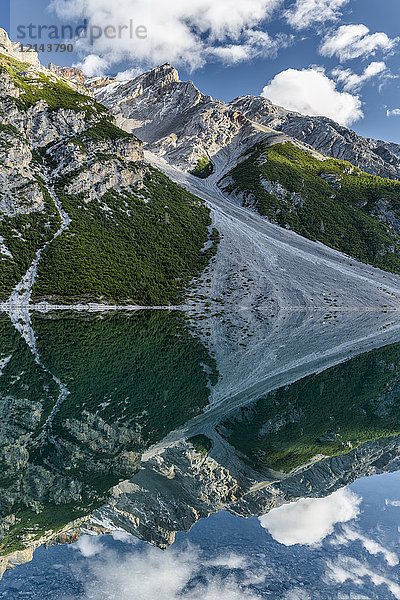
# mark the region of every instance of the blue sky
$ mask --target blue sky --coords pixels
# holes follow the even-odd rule
[[[136,74],[168,60],[179,69],[182,79],[192,79],[202,91],[222,100],[229,100],[239,95],[263,93],[277,103],[306,114],[325,114],[367,136],[400,142],[399,43],[400,0],[255,0],[239,3],[235,0],[194,0],[190,3],[183,0],[122,0],[118,2],[85,0],[11,0],[11,29],[7,17],[7,2],[3,2],[0,17],[3,25],[16,40],[18,25],[39,24],[80,24],[84,18],[97,27],[125,25],[131,19],[135,26],[146,26],[147,38],[108,39],[103,35],[92,44],[82,39],[71,53],[42,52],[41,59],[45,65],[50,61],[63,65],[81,64],[88,74],[111,74],[124,73],[123,77]]]

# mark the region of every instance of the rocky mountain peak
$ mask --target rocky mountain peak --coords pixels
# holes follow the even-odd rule
[[[54,64],[51,61],[48,66],[48,69],[59,76],[69,80],[74,81],[78,83],[85,83],[86,78],[83,72],[79,69],[75,67],[61,67]]]
[[[133,79],[121,84],[121,88],[125,90],[129,90],[137,88],[142,93],[151,88],[153,91],[158,90],[160,91],[172,84],[180,83],[178,71],[168,63],[157,67]]]
[[[0,53],[4,54],[7,56],[16,60],[38,66],[41,65],[37,53],[33,51],[27,51],[23,53],[19,50],[20,43],[11,41],[7,33],[4,29],[0,28]]]
[[[157,79],[166,83],[176,82],[180,82],[179,74],[177,70],[168,63],[163,64],[163,65],[156,67],[147,74],[152,74]]]

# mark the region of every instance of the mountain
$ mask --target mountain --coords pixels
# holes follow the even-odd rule
[[[325,118],[306,117],[275,106],[264,98],[248,96],[226,104],[203,94],[190,82],[180,82],[176,69],[166,64],[128,82],[111,84],[95,92],[97,99],[109,107],[123,129],[134,133],[144,141],[146,149],[162,157],[169,163],[203,178],[210,178],[227,196],[245,206],[255,209],[270,221],[310,239],[322,242],[361,261],[396,273],[400,273],[400,184],[396,179],[400,172],[400,146],[359,137],[353,132]]]
[[[352,130],[340,125],[327,117],[312,117],[299,114],[274,105],[267,98],[249,96],[235,98],[229,105],[242,113],[250,120],[272,128],[311,146],[319,152],[333,158],[349,162],[367,173],[383,177],[396,179],[400,178],[400,145],[364,137],[358,135]]]
[[[214,162],[221,151],[227,148],[232,158],[238,158],[245,148],[258,140],[262,126],[254,125],[239,111],[222,102],[201,93],[192,82],[180,82],[177,70],[168,64],[164,64],[128,82],[115,83],[95,91],[96,99],[111,110],[120,126],[124,129],[132,131],[144,142],[147,149],[163,157],[171,164],[185,170],[191,170],[209,163],[211,156]]]
[[[20,303],[47,301],[63,303],[96,301],[131,304],[172,304],[178,302],[184,289],[194,276],[203,270],[215,250],[216,233],[211,230],[209,211],[202,201],[178,187],[144,161],[142,141],[115,126],[113,118],[105,107],[96,102],[86,87],[42,66],[27,52],[32,64],[17,61],[15,48],[2,30],[0,50],[0,127],[2,134],[0,148],[0,302]]]
[[[223,103],[201,93],[192,82],[180,82],[177,71],[167,63],[129,82],[85,78],[77,68],[43,67],[32,53],[24,64],[5,32],[0,32],[0,484],[0,573],[32,557],[33,550],[41,545],[74,542],[83,531],[108,532],[119,526],[162,548],[171,543],[177,530],[187,530],[199,519],[222,509],[245,516],[257,515],[302,497],[323,496],[361,476],[398,469],[400,418],[398,412],[398,346],[380,348],[398,339],[399,277],[351,259],[348,255],[398,272],[399,238],[398,183],[394,178],[395,144],[387,161],[372,149],[379,147],[343,129],[339,142],[328,146],[344,153],[339,159],[326,157],[306,127],[309,120],[256,98]],[[333,138],[340,131],[323,119],[310,120]],[[342,366],[343,361],[377,347],[376,351]],[[169,309],[135,311],[138,305]],[[169,311],[179,302],[185,314]],[[293,122],[300,122],[297,139]]]
[[[146,541],[164,548],[173,542],[178,531],[188,531],[200,519],[223,509],[243,517],[260,516],[283,504],[309,497],[324,497],[361,477],[398,470],[400,436],[395,434],[400,426],[398,372],[399,343],[361,355],[343,364],[275,390],[251,404],[245,404],[226,414],[211,428],[205,413],[195,435],[186,440],[175,441],[166,439],[167,445],[154,448],[143,457],[141,470],[129,480],[115,486],[106,504],[95,511],[91,519],[94,524],[123,529]]]
[[[90,303],[160,306],[180,303],[194,277],[202,273],[216,251],[220,233],[227,236],[226,224],[215,226],[220,214],[214,213],[212,226],[209,209],[200,198],[224,197],[254,208],[270,221],[384,270],[400,271],[399,185],[397,181],[369,176],[347,162],[331,162],[309,145],[269,126],[278,127],[277,116],[290,114],[259,98],[245,99],[239,109],[239,98],[229,105],[202,94],[191,82],[180,82],[176,69],[166,64],[127,82],[85,79],[77,69],[41,66],[31,55],[32,64],[20,62],[11,54],[17,52],[3,31],[0,58],[0,124],[3,133],[0,160],[0,301],[10,305],[50,303],[57,305]],[[168,163],[204,178],[205,188],[185,184],[195,195],[179,187],[146,162],[144,148],[167,159]],[[170,171],[170,175],[179,182],[179,171]],[[288,156],[287,148],[292,147],[297,157]],[[242,262],[250,263],[255,259],[242,257]]]
[[[98,101],[110,108],[120,125],[133,131],[146,145],[147,149],[165,158],[169,163],[186,170],[194,169],[199,161],[208,160],[220,166],[220,156],[236,158],[246,149],[273,132],[278,132],[295,139],[325,155],[349,162],[366,172],[383,177],[396,179],[400,177],[400,145],[361,137],[351,130],[325,117],[311,117],[302,115],[272,104],[269,100],[258,96],[239,97],[227,104],[200,92],[192,81],[181,82],[177,70],[167,63],[127,82],[115,82],[94,92]]]

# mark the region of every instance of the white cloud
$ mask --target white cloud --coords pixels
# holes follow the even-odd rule
[[[121,72],[117,72],[116,79],[119,81],[128,81],[134,79],[143,73],[142,69],[138,67],[134,67]]]
[[[213,47],[208,50],[207,54],[216,57],[226,64],[234,64],[252,59],[258,57],[276,56],[278,50],[291,44],[293,38],[282,34],[272,38],[268,33],[255,30],[250,30],[244,33],[244,43],[240,44],[233,44]]]
[[[356,74],[350,69],[344,69],[339,67],[333,70],[332,74],[335,78],[337,82],[343,83],[343,88],[345,91],[352,92],[359,91],[362,86],[368,81],[378,76],[388,72],[386,64],[383,62],[372,62],[366,67],[361,75]]]
[[[311,545],[319,543],[333,532],[335,524],[346,522],[356,518],[359,513],[359,506],[362,499],[349,490],[345,488],[335,492],[331,495],[324,498],[309,499],[302,499],[294,503],[284,505],[259,518],[261,524],[271,535],[276,541],[287,546],[291,546],[296,544]]]
[[[302,29],[307,28],[316,23],[324,23],[330,20],[336,20],[341,14],[341,10],[350,0],[296,0],[294,7],[287,11],[286,16],[288,23],[297,29]]]
[[[231,553],[226,555],[222,555],[206,563],[212,566],[218,566],[230,569],[244,569],[247,565],[247,560],[243,557],[234,553]]]
[[[374,586],[385,586],[396,599],[400,600],[400,587],[397,582],[393,581],[386,575],[377,573],[370,568],[366,564],[352,558],[340,555],[336,561],[328,561],[327,566],[327,571],[325,577],[327,583],[331,582],[341,585],[347,581],[351,581],[354,585],[363,585],[368,578]]]
[[[131,534],[130,534],[123,530],[118,529],[118,530],[113,531],[112,536],[115,540],[134,545],[136,545],[139,543],[139,539]]]
[[[51,6],[62,19],[88,19],[90,25],[100,27],[103,31],[108,27],[115,27],[118,33],[120,27],[133,23],[133,31],[138,26],[144,26],[148,33],[140,39],[135,35],[131,37],[128,30],[121,30],[121,36],[111,39],[102,34],[91,46],[88,40],[79,40],[76,45],[83,55],[90,53],[101,56],[111,64],[116,64],[125,60],[134,60],[135,64],[150,66],[168,61],[178,66],[183,65],[193,69],[201,66],[211,57],[220,57],[224,60],[228,60],[230,55],[234,60],[246,60],[248,56],[252,57],[252,52],[261,52],[264,44],[266,52],[276,45],[266,33],[256,29],[282,4],[283,0],[248,0],[241,2],[234,0],[191,0],[176,0],[169,2],[162,0],[152,0],[150,8],[148,0],[120,0],[114,3],[107,0],[52,0]],[[226,49],[225,53],[218,48]]]
[[[347,92],[339,92],[336,88],[335,82],[328,78],[322,69],[315,67],[301,70],[289,69],[278,74],[271,81],[263,90],[261,95],[269,99],[274,103],[281,105],[288,109],[312,116],[326,116],[344,125],[349,125],[363,117],[360,98]]]
[[[391,39],[383,32],[371,34],[369,28],[362,24],[356,25],[344,25],[340,27],[334,32],[326,36],[319,50],[321,55],[329,57],[337,56],[341,62],[352,59],[369,56],[374,54],[379,50],[386,52],[390,52],[398,42],[400,38]]]
[[[399,559],[396,553],[389,550],[377,542],[360,533],[360,532],[347,525],[343,527],[342,533],[338,535],[334,541],[334,544],[339,545],[344,545],[350,543],[348,542],[360,541],[365,550],[372,555],[382,554],[385,560],[389,566],[393,567],[399,564]]]
[[[90,535],[84,535],[79,538],[77,543],[72,547],[80,551],[83,556],[87,558],[95,556],[102,552],[103,546],[99,537]]]
[[[89,77],[97,76],[101,76],[105,75],[110,65],[109,65],[108,61],[95,54],[88,54],[82,62],[76,64],[75,66],[82,70],[85,75]]]
[[[391,110],[388,109],[386,112],[387,117],[396,116],[400,116],[400,108],[396,108]],[[387,502],[387,504],[389,504],[393,506],[400,506],[400,502],[398,501],[394,501],[390,502]]]
[[[205,566],[210,563],[202,561],[195,548],[191,546],[185,550],[170,548],[165,552],[152,547],[137,549],[133,546],[131,551],[121,555],[108,550],[96,557],[84,562],[80,572],[75,569],[78,580],[80,579],[85,590],[84,600],[140,600],[153,600],[158,597],[167,600],[236,600],[255,600],[259,597],[254,594],[233,574],[221,576],[212,571],[206,571]],[[236,555],[232,564],[232,556],[214,560],[215,564],[240,569],[246,563]],[[201,582],[197,577],[201,573]]]

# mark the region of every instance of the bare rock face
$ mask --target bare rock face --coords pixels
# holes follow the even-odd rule
[[[0,200],[0,214],[11,216],[15,216],[19,214],[27,214],[39,211],[43,211],[45,207],[43,192],[35,176],[35,172],[32,164],[32,154],[30,146],[25,139],[18,135],[18,131],[10,127],[5,129],[2,133],[0,144],[0,187],[1,191]]]
[[[56,65],[52,63],[49,63],[48,68],[49,70],[66,79],[80,83],[84,84],[86,77],[80,69],[73,67],[61,67]]]
[[[143,468],[132,480],[121,483],[114,488],[109,502],[92,515],[93,522],[107,522],[114,528],[121,528],[158,547],[165,548],[174,542],[176,532],[189,530],[196,521],[222,509],[239,500],[245,492],[246,478],[242,477],[241,481],[225,467],[209,456],[201,456],[190,443],[183,441],[176,446],[169,448],[143,464]]]
[[[105,77],[96,76],[98,77],[86,77],[84,81],[84,85],[89,91],[93,92],[100,89],[105,87],[113,83],[117,83],[117,79],[113,77],[103,76]]]
[[[60,137],[66,137],[78,135],[84,131],[90,124],[85,116],[85,112],[77,112],[62,108],[56,111],[49,111],[45,101],[41,101],[29,109],[25,114],[21,125],[26,136],[34,147],[43,147],[60,139]]]
[[[9,38],[7,33],[4,29],[0,28],[0,53],[7,55],[9,57],[19,61],[39,66],[40,62],[37,53],[33,51],[25,52],[21,52],[19,49],[21,45],[19,42],[12,42]]]
[[[165,158],[168,162],[186,170],[191,170],[204,158],[209,159],[228,147],[231,153],[238,155],[259,137],[259,133],[239,111],[230,107],[226,104],[201,93],[192,82],[180,82],[177,70],[166,64],[127,82],[115,83],[94,92],[98,101],[111,109],[120,127],[132,132],[145,142],[147,149]]]

